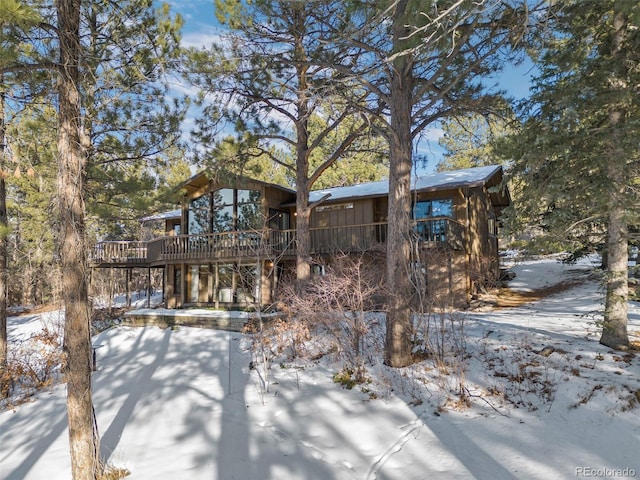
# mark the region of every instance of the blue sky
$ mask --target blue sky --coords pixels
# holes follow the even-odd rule
[[[183,37],[183,45],[188,46],[202,46],[209,45],[216,40],[222,30],[215,17],[214,6],[214,0],[171,0],[169,3],[173,12],[180,14],[184,18]],[[517,99],[525,98],[529,92],[531,70],[532,66],[530,62],[525,62],[519,66],[511,66],[494,80],[500,88],[506,90],[509,95]],[[435,127],[424,132],[416,147],[416,153],[428,160],[426,167],[419,166],[419,170],[432,171],[443,155],[443,150],[437,142],[443,132],[439,128]],[[184,127],[188,130],[193,123],[193,119],[188,119]]]

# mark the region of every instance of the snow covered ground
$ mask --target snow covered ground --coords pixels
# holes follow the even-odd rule
[[[130,469],[132,479],[210,480],[377,479],[512,479],[631,478],[640,476],[640,359],[637,355],[615,352],[599,344],[597,323],[601,316],[603,294],[586,261],[569,267],[551,259],[529,262],[515,262],[513,288],[524,290],[539,288],[570,279],[583,280],[576,288],[517,308],[464,313],[465,356],[458,367],[465,372],[445,376],[429,360],[405,369],[391,370],[375,361],[368,368],[372,382],[347,390],[331,380],[342,364],[330,354],[318,359],[277,360],[272,366],[266,392],[261,368],[249,369],[252,356],[249,338],[235,333],[189,328],[170,329],[117,327],[104,331],[93,340],[98,346],[98,370],[94,375],[94,395],[103,455],[114,465]],[[5,479],[70,479],[64,385],[59,385],[12,409],[0,412],[0,478]],[[10,337],[38,328],[43,320],[37,316],[10,318]],[[630,330],[635,341],[640,340],[640,304],[630,302]],[[459,394],[464,391],[471,406],[464,406]]]

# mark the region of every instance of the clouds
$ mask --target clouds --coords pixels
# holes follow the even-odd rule
[[[444,137],[444,132],[442,128],[438,127],[431,127],[433,128],[428,128],[421,132],[420,139],[421,141],[432,142],[438,142],[440,138]]]
[[[218,43],[225,28],[220,25],[215,16],[214,3],[212,0],[188,0],[184,1],[169,1],[172,12],[179,14],[184,20],[182,40],[182,46],[188,48],[208,47],[215,43]]]
[[[182,37],[181,43],[184,48],[205,48],[221,42],[223,32],[221,28],[213,26],[200,25],[197,30],[187,30],[185,23],[185,32]]]

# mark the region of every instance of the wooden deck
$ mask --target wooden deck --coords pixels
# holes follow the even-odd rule
[[[231,261],[252,258],[273,259],[285,257],[294,257],[296,253],[295,230],[265,230],[261,231],[243,231],[161,237],[147,242],[130,241],[102,242],[96,244],[90,253],[90,261],[93,267],[150,267],[173,263],[200,261]],[[312,255],[328,255],[340,252],[346,253],[368,251],[385,244],[387,236],[387,223],[373,223],[369,224],[342,226],[310,229]],[[462,225],[449,218],[434,218],[414,223],[413,237],[426,248],[442,246],[456,250],[463,249],[465,231]]]

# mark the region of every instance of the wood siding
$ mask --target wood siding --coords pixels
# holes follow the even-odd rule
[[[232,184],[210,181],[200,174],[186,188],[181,219],[171,218],[165,222],[165,236],[142,242],[101,242],[89,253],[93,267],[135,268],[140,267],[164,267],[165,301],[169,308],[179,308],[188,304],[241,305],[246,292],[234,284],[228,287],[234,293],[230,296],[221,291],[218,275],[220,267],[236,268],[258,264],[255,295],[262,297],[253,299],[264,305],[270,303],[283,267],[295,259],[295,192],[251,179],[238,179]],[[483,185],[420,191],[414,194],[414,201],[452,199],[452,217],[428,217],[415,222],[412,234],[417,243],[421,263],[427,270],[429,294],[448,300],[450,305],[463,306],[474,292],[497,280],[499,272],[497,237],[490,233],[489,219],[497,217],[493,197]],[[320,202],[314,206],[310,220],[312,254],[320,263],[330,264],[334,254],[372,252],[372,261],[380,261],[380,254],[384,255],[387,236],[388,199],[385,195]],[[239,231],[186,234],[189,201],[221,188],[260,190],[260,207],[265,220],[262,227],[252,231]],[[288,216],[288,222],[278,223],[270,222],[269,217],[275,210]],[[181,235],[176,235],[175,224],[181,224]],[[429,215],[438,210],[428,206]]]

